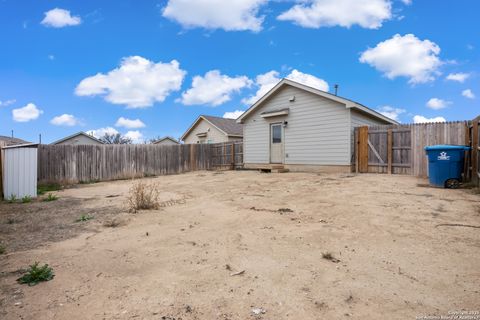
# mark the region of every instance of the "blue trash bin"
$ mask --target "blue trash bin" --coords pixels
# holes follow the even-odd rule
[[[470,150],[471,147],[455,145],[436,145],[425,147],[428,158],[429,181],[431,185],[447,188],[458,188],[462,177],[464,162],[465,151]]]

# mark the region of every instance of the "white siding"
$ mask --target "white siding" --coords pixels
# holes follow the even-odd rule
[[[261,164],[269,163],[269,145],[270,136],[269,127],[270,123],[286,120],[288,124],[284,131],[285,164],[334,165],[350,165],[350,115],[344,104],[339,103],[291,86],[285,86],[263,103],[262,107],[255,111],[245,119],[244,130],[244,163]],[[275,110],[289,108],[289,116],[282,116],[269,119],[265,119],[260,116],[262,112]],[[295,96],[295,101],[289,102],[290,96]]]
[[[211,142],[209,143],[214,143],[227,142],[229,138],[223,133],[215,127],[206,121],[202,119],[200,120],[184,139],[185,144],[195,144],[204,139],[204,143]],[[207,131],[207,136],[204,138],[200,138],[196,135],[199,133],[203,133]]]
[[[354,127],[365,126],[369,126],[380,125],[389,124],[386,122],[381,120],[364,113],[362,113],[356,110],[350,110],[351,112],[351,116],[352,130]]]
[[[79,135],[74,137],[73,137],[64,141],[57,143],[59,145],[102,145],[102,143],[90,138],[83,135]]]
[[[4,180],[4,197],[7,199],[14,195],[18,200],[25,196],[29,196],[33,198],[37,196],[37,148],[23,148],[10,148],[4,149],[4,162],[3,166]]]

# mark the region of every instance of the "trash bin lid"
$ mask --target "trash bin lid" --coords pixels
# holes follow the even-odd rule
[[[426,151],[435,150],[470,150],[471,148],[467,146],[459,145],[434,145],[432,146],[428,146],[424,148]]]

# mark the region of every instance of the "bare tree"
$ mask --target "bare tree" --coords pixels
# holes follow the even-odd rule
[[[100,140],[106,144],[132,144],[133,142],[131,138],[123,136],[119,133],[115,134],[111,134],[105,133],[104,136],[100,137],[99,140]]]

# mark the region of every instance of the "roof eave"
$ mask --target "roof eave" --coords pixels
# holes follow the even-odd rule
[[[382,114],[360,104],[354,103],[347,105],[347,109],[348,107],[349,109],[354,108],[362,111],[376,117],[381,119],[384,120],[384,121],[394,125],[399,125],[400,123],[390,118],[385,116]]]

